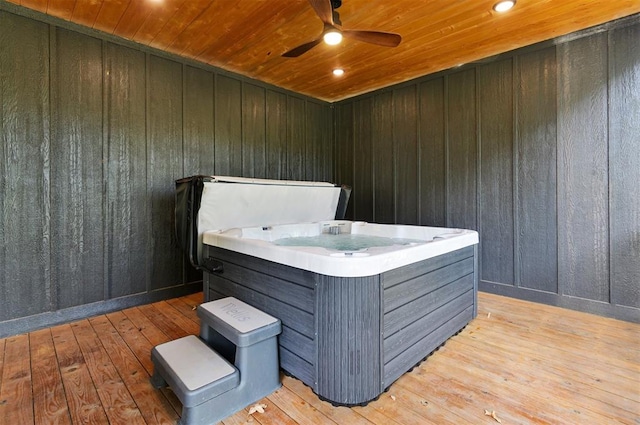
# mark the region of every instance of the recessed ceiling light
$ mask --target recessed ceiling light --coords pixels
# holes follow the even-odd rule
[[[332,74],[336,76],[342,76],[344,74],[344,70],[340,68],[335,68],[337,69],[333,69]]]
[[[505,12],[513,8],[516,2],[515,0],[506,0],[496,3],[493,7],[493,9],[497,12],[501,12],[499,13]]]
[[[342,35],[339,31],[335,29],[331,29],[323,35],[323,39],[326,44],[331,45],[335,45],[339,44],[342,40]]]

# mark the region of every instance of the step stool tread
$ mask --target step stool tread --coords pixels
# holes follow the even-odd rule
[[[241,333],[247,333],[274,323],[279,320],[262,311],[233,297],[227,297],[221,299],[204,303],[199,306],[199,315],[214,316],[223,321]]]
[[[188,391],[195,391],[208,385],[213,386],[217,381],[234,374],[238,375],[238,370],[196,336],[190,335],[185,337],[156,346],[154,349],[168,367],[184,385]],[[237,380],[230,379],[227,385],[223,385],[227,390],[237,386]]]

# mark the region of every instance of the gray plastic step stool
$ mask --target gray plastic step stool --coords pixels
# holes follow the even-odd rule
[[[192,335],[159,345],[152,350],[151,357],[154,364],[154,373],[150,381],[157,388],[169,385],[183,405],[180,425],[206,425],[215,423],[257,401],[280,388],[277,335],[281,333],[281,321],[233,297],[229,297],[199,305],[197,313],[201,320],[200,339]],[[235,365],[230,364],[222,355],[226,355]]]

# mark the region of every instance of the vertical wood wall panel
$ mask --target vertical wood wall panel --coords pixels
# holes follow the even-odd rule
[[[291,96],[288,98],[287,111],[287,164],[288,172],[285,178],[293,180],[304,180],[305,166],[305,150],[306,146],[305,133],[305,124],[304,120],[305,114],[305,100]]]
[[[610,143],[609,155],[610,165],[610,205],[609,209],[610,215],[611,302],[632,307],[640,306],[640,136],[640,49],[638,45],[640,38],[640,24],[613,31],[610,36],[610,63],[609,88],[610,98],[608,115],[609,119]]]
[[[420,184],[420,224],[431,226],[445,226],[445,153],[444,78],[442,77],[419,84],[419,107],[420,114],[419,118]]]
[[[418,224],[418,166],[417,162],[418,154],[418,127],[418,114],[417,89],[415,85],[410,85],[394,91],[394,113],[393,117],[394,123],[394,139],[393,137],[396,176],[395,180],[396,214],[396,222],[403,224]]]
[[[514,263],[513,169],[513,64],[510,59],[479,67],[478,72],[480,135],[480,186],[479,190],[480,208],[478,214],[481,245],[480,249],[481,255],[481,280],[514,285]]]
[[[214,74],[208,71],[192,67],[185,66],[184,111],[184,176],[201,175],[213,175],[215,163],[214,158]]]
[[[58,306],[64,308],[98,301],[104,298],[105,290],[103,225],[104,227],[102,182],[103,174],[102,84],[102,41],[65,30],[57,30],[53,55],[52,79],[51,166],[51,243],[53,247],[51,261],[56,266],[52,268],[52,284],[57,288]]]
[[[608,218],[607,86],[607,34],[597,34],[558,46],[558,54],[560,70],[559,80],[558,141],[558,171],[559,281],[561,293],[605,302],[609,301]]]
[[[452,74],[447,77],[448,104],[447,115],[449,124],[448,129],[447,199],[447,226],[460,228],[477,229],[476,187],[477,165],[477,138],[475,69],[471,69]]]
[[[242,89],[242,175],[248,177],[264,178],[266,174],[265,141],[266,140],[265,129],[265,89],[261,87],[248,83],[244,83]]]
[[[178,63],[151,55],[148,60],[148,102],[149,106],[147,138],[148,192],[151,213],[150,220],[152,239],[151,247],[152,263],[150,287],[154,289],[172,286],[182,283],[182,254],[178,248],[173,230],[175,226],[175,180],[183,176],[182,117],[182,66]]]
[[[517,110],[516,125],[518,130],[516,144],[516,178],[517,234],[518,242],[516,254],[519,266],[519,286],[556,293],[558,289],[557,273],[558,269],[556,186],[557,188],[556,165],[556,153],[557,81],[555,48],[550,48],[518,56],[516,98]]]
[[[355,215],[360,220],[371,222],[373,221],[373,210],[374,206],[372,177],[373,173],[371,158],[373,153],[372,138],[372,113],[373,101],[371,97],[367,97],[354,103],[354,119],[355,123],[354,128],[354,179],[353,184],[355,189],[351,200],[353,202]]]
[[[147,285],[150,254],[147,248],[150,246],[148,220],[147,186],[146,179],[147,173],[145,131],[146,108],[145,103],[145,55],[138,51],[107,43],[105,47],[104,63],[105,97],[105,173],[106,185],[105,216],[106,248],[106,277],[110,298],[145,292]]]
[[[333,126],[331,110],[323,105],[312,101],[307,101],[306,107],[305,128],[305,137],[307,141],[305,156],[305,179],[316,181],[330,181],[331,177],[329,172],[332,168],[332,162],[333,158],[332,154]]]
[[[217,75],[215,89],[215,173],[224,176],[240,176],[242,172],[242,146],[240,142],[242,138],[242,85],[240,81],[223,75]]]
[[[0,321],[17,317],[36,314],[48,310],[55,290],[51,287],[50,274],[49,178],[50,168],[49,121],[49,29],[47,25],[0,11],[0,138],[0,300]]]
[[[286,150],[287,136],[287,95],[267,89],[266,97],[267,101],[266,112],[266,133],[267,155],[267,178],[276,179],[284,179],[287,171],[287,154]]]
[[[393,92],[381,92],[374,97],[373,104],[373,154],[372,159],[373,171],[374,209],[374,221],[378,223],[395,223],[395,171],[394,166],[393,121],[389,118],[393,117]]]
[[[353,106],[350,102],[342,106],[336,107],[334,116],[335,122],[335,153],[336,157],[335,172],[335,178],[338,183],[353,186],[353,136]],[[346,214],[347,219],[353,217],[354,206],[353,202],[349,202]]]
[[[184,176],[203,175],[211,175],[215,173],[214,139],[214,73],[190,66],[184,66],[184,71],[183,138],[183,144]],[[194,282],[202,279],[202,272],[195,269],[184,254],[183,257],[184,282]]]

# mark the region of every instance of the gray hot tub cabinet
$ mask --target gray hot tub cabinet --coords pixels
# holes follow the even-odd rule
[[[363,277],[337,277],[324,275],[272,262],[205,244],[203,257],[218,265],[216,272],[204,271],[204,293],[206,302],[231,295],[281,319],[283,331],[279,338],[279,355],[282,368],[308,385],[321,397],[335,404],[354,405],[366,403],[376,398],[398,378],[464,327],[477,313],[477,244],[376,275]]]

